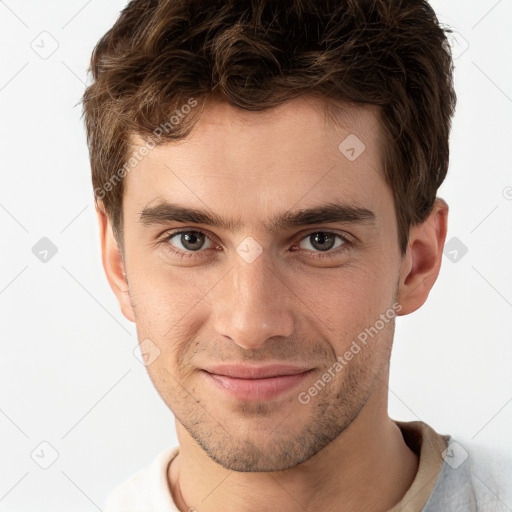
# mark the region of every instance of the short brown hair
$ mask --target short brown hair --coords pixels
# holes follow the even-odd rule
[[[91,58],[92,82],[83,95],[83,106],[96,200],[101,198],[114,227],[115,234],[122,243],[122,212],[123,178],[128,170],[130,136],[136,134],[159,144],[187,137],[196,122],[200,109],[191,109],[183,116],[183,106],[193,101],[221,100],[250,111],[269,109],[304,94],[319,95],[330,106],[343,103],[377,105],[385,141],[382,158],[383,175],[393,192],[401,254],[406,252],[410,227],[424,221],[432,210],[438,188],[446,177],[449,159],[449,135],[456,99],[453,87],[453,63],[446,35],[451,30],[440,25],[434,11],[425,0],[291,0],[287,1],[253,0],[226,0],[205,2],[194,0],[132,0],[122,11],[114,25],[97,43]],[[173,113],[180,122],[168,122]]]

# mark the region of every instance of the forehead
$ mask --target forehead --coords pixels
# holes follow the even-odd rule
[[[140,210],[152,202],[167,201],[207,208],[239,219],[241,212],[251,217],[265,218],[293,207],[304,208],[332,200],[341,200],[362,207],[381,202],[386,191],[381,164],[379,117],[375,108],[344,105],[337,118],[327,113],[324,103],[312,97],[301,97],[274,108],[260,112],[246,111],[225,103],[216,102],[206,106],[190,135],[186,139],[165,143],[152,149],[125,178],[123,201]],[[144,144],[143,138],[134,136],[132,150]]]

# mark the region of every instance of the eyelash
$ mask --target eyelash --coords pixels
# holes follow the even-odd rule
[[[200,233],[210,238],[207,233],[201,230],[197,229],[192,230],[188,229],[181,229],[174,231],[166,232],[164,236],[157,242],[165,245],[166,249],[181,259],[192,257],[206,257],[206,250],[185,252],[177,250],[169,243],[170,239],[177,235],[185,233]],[[303,240],[316,233],[329,234],[339,237],[344,243],[339,247],[334,250],[323,252],[313,253],[309,257],[313,259],[319,259],[332,258],[340,255],[348,250],[353,246],[353,242],[347,237],[335,232],[320,230],[314,230],[303,236],[299,241],[299,243]]]

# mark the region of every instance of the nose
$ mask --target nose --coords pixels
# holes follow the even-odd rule
[[[277,336],[288,337],[293,333],[294,325],[292,305],[297,299],[283,276],[278,278],[278,270],[273,265],[264,250],[253,262],[249,263],[241,258],[236,258],[231,271],[225,277],[217,288],[217,296],[214,302],[214,327],[219,335],[230,339],[244,349],[259,349],[264,345],[267,339]]]

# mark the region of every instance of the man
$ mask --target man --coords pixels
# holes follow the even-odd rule
[[[422,0],[216,2],[133,0],[94,50],[91,67],[94,80],[84,94],[84,109],[106,275],[126,318],[134,322],[149,374],[156,389],[175,416],[179,446],[166,449],[155,461],[112,492],[106,503],[106,512],[151,511],[409,511],[508,510],[503,462],[495,470],[448,435],[441,435],[425,423],[390,420],[387,410],[389,364],[396,316],[412,313],[423,305],[439,273],[447,227],[448,204],[435,195],[448,170],[448,139],[455,102],[452,80],[452,62],[445,34],[430,6]]]

